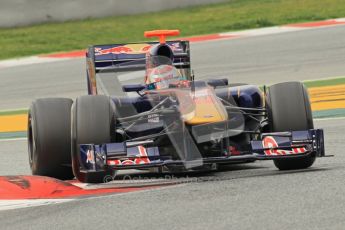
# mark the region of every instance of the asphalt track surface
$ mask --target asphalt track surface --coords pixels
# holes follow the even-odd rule
[[[205,174],[189,175],[189,183],[153,190],[101,197],[88,198],[60,204],[35,207],[14,210],[0,211],[0,219],[1,229],[104,229],[267,229],[323,229],[342,229],[345,224],[344,212],[345,208],[345,183],[344,179],[345,173],[344,137],[345,129],[345,119],[317,121],[315,126],[325,128],[327,154],[335,154],[335,157],[319,159],[311,169],[283,172],[276,170],[271,161],[264,161],[227,167],[219,172]],[[2,157],[0,174],[28,174],[29,170],[27,161],[25,141],[9,142],[0,142]]]
[[[325,129],[326,145],[326,154],[335,154],[335,157],[318,159],[311,169],[286,172],[279,172],[270,161],[258,162],[247,164],[229,166],[218,172],[203,174],[189,175],[192,182],[154,190],[76,200],[68,203],[4,211],[0,211],[0,229],[189,229],[342,229],[345,224],[344,212],[345,208],[345,170],[344,166],[345,160],[344,150],[345,146],[345,119],[315,120],[316,127]],[[336,27],[249,38],[200,43],[192,46],[193,64],[197,77],[210,78],[219,75],[228,76],[235,81],[254,83],[271,83],[289,80],[302,80],[345,75],[345,26]],[[0,70],[1,86],[1,109],[23,107],[27,107],[33,98],[44,96],[60,96],[73,97],[85,93],[84,70],[84,59],[71,61],[19,67]],[[12,175],[29,174],[25,140],[0,141],[0,175]],[[198,179],[196,183],[194,177]]]

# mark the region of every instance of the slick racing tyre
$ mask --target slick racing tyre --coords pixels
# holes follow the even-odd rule
[[[310,103],[307,90],[303,84],[299,82],[285,82],[270,86],[267,93],[266,102],[270,127],[271,132],[298,131],[312,129],[314,128]],[[283,170],[302,169],[310,167],[314,163],[316,156],[314,154],[303,157],[286,159],[278,159],[274,160],[274,164],[278,169]]]
[[[71,128],[72,132],[71,136],[72,140],[72,166],[74,174],[79,181],[86,183],[101,183],[109,179],[112,175],[112,171],[106,169],[103,171],[94,172],[84,171],[81,162],[79,144],[97,144],[110,143],[114,136],[115,130],[115,107],[113,102],[108,96],[100,95],[94,96],[90,95],[78,97],[72,107],[72,115]]]
[[[33,102],[29,110],[28,117],[28,129],[27,133],[28,139],[28,144],[29,162],[33,176],[34,175],[48,176],[63,180],[68,179],[73,179],[73,174],[70,165],[71,165],[70,118],[70,112],[72,103],[73,103],[71,99],[61,98],[47,98],[45,99],[38,99]]]

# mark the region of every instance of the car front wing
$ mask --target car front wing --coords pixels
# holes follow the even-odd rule
[[[264,133],[256,140],[251,141],[250,146],[250,150],[240,151],[236,150],[233,146],[229,146],[223,149],[222,155],[215,157],[208,157],[189,160],[183,160],[175,159],[171,156],[161,155],[159,150],[159,146],[152,146],[153,141],[148,140],[146,141],[133,142],[129,141],[117,143],[106,143],[98,145],[92,144],[80,144],[80,163],[81,171],[86,172],[94,172],[107,170],[111,169],[115,170],[126,169],[140,169],[167,166],[184,166],[189,165],[185,168],[194,169],[189,166],[195,164],[197,166],[221,163],[232,163],[248,161],[263,160],[268,160],[303,157],[313,154],[317,157],[325,157],[323,129],[310,129],[312,130],[286,132]]]

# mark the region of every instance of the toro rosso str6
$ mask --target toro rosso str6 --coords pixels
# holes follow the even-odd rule
[[[258,86],[239,83],[229,83],[227,79],[195,80],[191,70],[189,41],[176,40],[166,41],[166,36],[178,35],[179,31],[175,30],[145,31],[145,37],[159,36],[159,42],[100,45],[90,46],[86,54],[88,95],[78,97],[74,102],[70,99],[62,98],[36,99],[31,106],[28,118],[28,139],[30,166],[33,174],[50,176],[61,179],[69,179],[76,177],[79,181],[97,183],[114,174],[117,170],[128,169],[152,169],[161,172],[183,172],[216,169],[219,164],[252,162],[256,160],[272,160],[278,169],[283,170],[308,168],[313,164],[316,158],[324,156],[324,138],[322,129],[314,129],[311,109],[307,90],[301,82],[287,82],[276,84],[262,90]],[[138,85],[139,79],[143,79],[142,83]]]

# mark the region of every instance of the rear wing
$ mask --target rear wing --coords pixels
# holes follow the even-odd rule
[[[95,45],[89,47],[86,54],[87,66],[88,90],[90,94],[97,94],[95,75],[100,72],[115,72],[128,71],[145,70],[146,66],[146,52],[154,45],[159,44],[159,42],[146,42],[144,43],[111,44],[109,45]],[[186,76],[191,76],[190,53],[189,41],[181,41],[178,40],[174,41],[167,41],[166,44],[170,47],[173,52],[173,65],[178,69]]]
[[[136,61],[135,69],[145,69],[145,63],[146,53],[153,45],[160,44],[157,42],[149,42],[145,43],[116,44],[110,45],[97,45],[89,47],[87,54],[87,58],[90,58],[94,65],[96,73],[103,70],[112,69],[113,66],[114,71],[121,71],[127,67],[131,70],[131,65],[126,66],[126,62],[131,62]],[[174,63],[173,63],[176,68],[188,66],[190,65],[190,56],[189,41],[167,41],[167,45],[172,49],[174,56]]]

